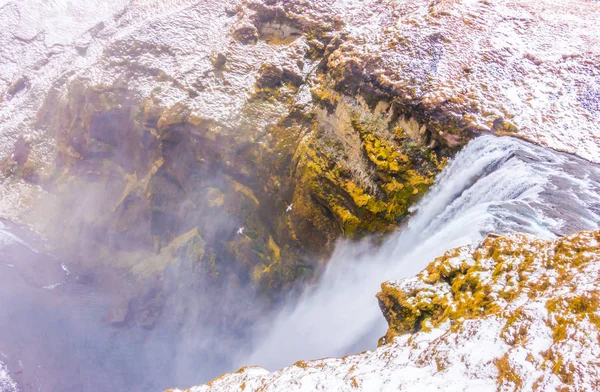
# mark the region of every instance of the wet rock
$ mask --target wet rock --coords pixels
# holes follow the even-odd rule
[[[14,150],[12,158],[19,166],[23,166],[28,160],[31,149],[31,143],[23,138],[19,138],[15,144]]]
[[[277,66],[270,64],[263,64],[259,72],[259,78],[257,81],[257,87],[262,88],[276,88],[282,84],[283,80],[284,71]]]
[[[492,131],[499,133],[514,133],[518,132],[518,128],[512,122],[507,120],[503,118],[497,118],[493,123]]]
[[[204,256],[195,260],[217,277],[230,267],[222,260],[230,260],[239,279],[274,297],[311,276],[319,260],[327,258],[339,236],[355,238],[391,231],[409,216],[408,207],[421,198],[445,163],[472,135],[463,135],[459,127],[444,134],[422,107],[402,96],[402,90],[368,74],[374,64],[344,57],[344,44],[349,38],[339,17],[313,17],[309,3],[257,2],[236,9],[236,20],[224,46],[210,48],[204,73],[178,80],[158,63],[147,62],[155,56],[176,57],[178,51],[163,42],[148,42],[136,38],[124,39],[107,49],[109,69],[116,74],[112,83],[94,85],[83,78],[71,78],[63,95],[53,91],[38,116],[38,124],[55,132],[57,143],[55,169],[46,187],[61,200],[82,200],[92,200],[93,210],[72,217],[71,230],[88,232],[91,241],[105,253],[124,251],[136,256],[128,263],[122,257],[104,262],[135,270],[137,275],[161,274],[177,257],[166,251],[172,242],[196,229],[204,242]],[[255,44],[260,39],[281,46],[282,57],[271,59],[260,67],[237,57],[236,44]],[[227,107],[222,110],[205,110],[205,106],[233,99],[237,109],[233,118]],[[231,96],[232,88],[239,89],[239,70],[257,82]],[[106,188],[100,201],[90,190]],[[302,34],[307,35],[308,47],[295,40]],[[141,94],[139,86],[157,86]],[[245,227],[244,235],[234,235],[240,227]],[[309,71],[306,58],[316,62]],[[208,89],[209,85],[215,99],[207,99]],[[231,72],[233,87],[225,84]],[[236,96],[250,96],[239,104]],[[252,50],[263,51],[262,44]],[[152,263],[143,262],[142,254]]]
[[[24,138],[19,138],[15,144],[12,155],[11,155],[0,161],[0,173],[5,177],[16,177],[21,178],[30,183],[38,184],[40,181],[40,176],[38,172],[39,167],[34,159],[30,159],[30,156],[32,145],[30,141]]]
[[[282,78],[285,81],[290,83],[295,87],[300,87],[303,83],[304,85],[304,78],[300,75],[294,71],[284,67],[282,71],[283,71]]]

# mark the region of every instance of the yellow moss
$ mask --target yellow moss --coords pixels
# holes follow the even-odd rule
[[[327,103],[333,105],[338,101],[340,97],[339,93],[328,89],[314,88],[310,90],[314,101]]]
[[[141,259],[136,259],[130,255],[131,259],[130,261],[133,265],[130,271],[135,275],[143,278],[159,274],[170,264],[174,263],[183,259],[192,260],[200,260],[204,257],[205,251],[205,244],[196,228],[176,238],[161,250],[159,254],[151,255],[137,254]],[[184,249],[185,246],[186,255],[175,255],[178,251]],[[127,253],[122,256],[127,257]]]
[[[370,161],[376,165],[378,169],[388,173],[395,174],[399,173],[401,169],[405,169],[410,160],[407,156],[402,154],[388,143],[381,139],[376,137],[373,133],[370,133],[363,130],[361,134],[364,149]]]
[[[600,296],[598,291],[593,291],[586,294],[573,297],[555,299],[547,301],[546,307],[551,317],[549,324],[552,328],[554,341],[559,342],[564,340],[568,337],[568,333],[569,326],[577,327],[577,324],[586,319],[597,327],[600,327],[599,318],[596,313],[600,307]]]
[[[299,367],[303,369],[305,369],[309,367],[309,363],[307,361],[301,360],[294,363],[293,366]]]
[[[268,247],[270,250],[272,254],[274,262],[275,261],[280,261],[281,259],[281,249],[275,242],[271,235],[268,241]]]
[[[196,115],[193,114],[189,116],[187,120],[189,123],[195,127],[199,127],[202,123],[204,120],[204,119]]]
[[[424,296],[419,300],[412,296],[408,295],[395,286],[384,283],[381,292],[376,295],[379,300],[389,325],[388,331],[385,337],[386,342],[391,342],[395,336],[406,333],[410,333],[418,331],[426,331],[430,330],[428,324],[430,323],[435,326],[443,317],[443,313],[448,306],[448,302],[445,298]]]
[[[514,391],[522,390],[523,386],[523,381],[518,373],[512,368],[507,352],[504,356],[495,360],[494,363],[498,371],[498,378],[497,383],[499,389],[503,387],[508,387],[507,383],[508,384],[514,384]]]
[[[267,248],[270,254],[261,256],[262,261],[271,261],[269,265],[265,267],[261,264],[255,266],[252,273],[252,278],[254,282],[258,283],[262,282],[266,278],[272,278],[272,274],[278,275],[282,272],[274,268],[275,266],[281,264],[281,249],[270,235],[267,244]]]
[[[252,190],[248,187],[232,179],[231,182],[233,189],[237,192],[241,193],[253,201],[255,204],[260,205],[259,201]]]
[[[125,180],[126,184],[121,197],[113,209],[113,212],[117,210],[117,209],[123,202],[131,192],[135,189],[138,184],[137,174],[135,171],[134,173],[125,175]]]
[[[361,221],[349,211],[343,207],[338,205],[333,205],[332,211],[342,224],[342,230],[346,235],[351,237],[355,234],[361,223]]]
[[[254,282],[260,282],[261,278],[263,273],[264,267],[260,265],[258,265],[254,267],[252,274],[252,278]]]
[[[373,198],[372,196],[367,194],[359,187],[352,181],[348,181],[344,183],[344,188],[351,197],[355,204],[359,207],[363,207],[368,205]]]
[[[563,318],[558,318],[555,326],[552,328],[553,332],[553,339],[555,342],[559,342],[565,340],[567,336],[567,331],[568,325],[567,321]]]
[[[401,191],[405,188],[405,185],[401,183],[394,179],[388,183],[383,185],[383,189],[389,194],[395,193]]]
[[[342,187],[350,196],[354,202],[358,207],[364,207],[365,209],[373,214],[377,214],[386,210],[387,209],[385,201],[378,200],[373,196],[368,194],[353,181],[347,181],[342,183],[341,182]]]

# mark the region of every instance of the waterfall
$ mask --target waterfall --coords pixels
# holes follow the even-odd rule
[[[467,145],[443,171],[430,191],[412,211],[413,215],[405,228],[393,235],[376,251],[366,243],[339,243],[319,283],[283,308],[275,318],[257,328],[257,344],[251,353],[239,359],[239,365],[258,365],[273,370],[297,361],[332,356],[338,357],[374,347],[378,337],[383,335],[387,327],[375,298],[382,282],[414,275],[450,248],[481,240],[490,232],[501,234],[523,232],[549,239],[576,231],[597,229],[600,218],[600,168],[579,158],[506,137],[482,136]]]

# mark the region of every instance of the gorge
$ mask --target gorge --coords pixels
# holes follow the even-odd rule
[[[156,391],[208,383],[191,391],[266,390],[469,390],[594,390],[598,385],[597,297],[598,231],[600,223],[600,6],[591,0],[549,1],[291,0],[166,1],[142,0],[20,2],[0,1],[0,322],[0,391]]]

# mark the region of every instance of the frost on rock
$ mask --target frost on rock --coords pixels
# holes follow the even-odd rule
[[[600,231],[579,233],[553,241],[544,241],[528,235],[512,235],[496,238],[487,238],[478,246],[467,246],[450,251],[433,262],[417,277],[383,284],[378,297],[390,327],[383,344],[375,350],[345,357],[300,362],[273,373],[256,367],[242,368],[236,373],[224,375],[203,386],[191,388],[190,392],[226,391],[235,390],[258,391],[345,390],[384,391],[463,390],[586,391],[596,390],[600,384],[600,265]]]

